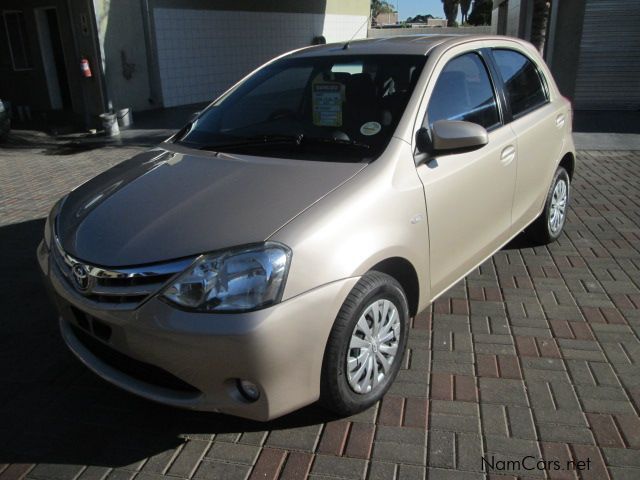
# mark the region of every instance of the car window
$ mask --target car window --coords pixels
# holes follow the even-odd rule
[[[426,60],[425,55],[347,55],[281,58],[258,70],[227,94],[222,96],[182,130],[175,141],[196,148],[254,154],[284,158],[329,161],[371,161],[381,154],[388,144],[408,103]]]
[[[494,49],[493,53],[498,70],[504,82],[508,101],[510,105],[512,114],[514,118],[543,104],[548,100],[546,92],[542,82],[540,74],[534,63],[525,56],[515,51],[506,49]]]
[[[500,121],[496,99],[486,67],[478,54],[474,53],[468,53],[452,59],[444,68],[440,74],[430,99],[427,114],[429,128],[437,120],[461,120],[475,123],[489,129],[499,125]]]
[[[332,67],[331,70],[334,73],[347,73],[353,75],[363,73],[364,68],[362,61],[357,63],[345,64],[337,64]]]
[[[267,121],[275,113],[293,111],[297,110],[302,100],[306,83],[313,70],[313,66],[301,66],[284,70],[267,79],[235,104],[236,108],[230,110],[221,123],[221,131],[227,131],[252,125]]]

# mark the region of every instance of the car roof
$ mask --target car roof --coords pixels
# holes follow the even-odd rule
[[[390,37],[366,39],[308,47],[294,52],[287,57],[291,58],[344,55],[426,55],[436,46],[446,43],[464,43],[471,40],[487,40],[495,37],[481,35],[449,34],[415,34]],[[347,49],[343,48],[348,43]]]

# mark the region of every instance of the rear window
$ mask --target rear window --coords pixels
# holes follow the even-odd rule
[[[510,105],[512,114],[515,117],[522,115],[542,105],[547,102],[548,98],[542,79],[541,75],[534,63],[521,53],[512,50],[504,49],[494,49],[493,54],[500,74],[504,83],[508,101]]]

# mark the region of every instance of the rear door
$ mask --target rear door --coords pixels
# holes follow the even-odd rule
[[[430,244],[430,268],[432,296],[437,296],[500,247],[508,238],[511,222],[511,209],[516,176],[516,146],[513,131],[504,124],[497,98],[497,91],[491,79],[487,65],[480,51],[457,48],[446,53],[438,63],[426,92],[427,105],[426,114],[417,128],[423,126],[429,129],[436,120],[462,120],[480,124],[488,130],[489,143],[476,151],[433,156],[420,163],[417,170],[424,186],[428,217]]]
[[[551,91],[541,68],[524,50],[519,50],[515,46],[494,48],[490,51],[505,93],[507,113],[512,119],[510,126],[517,138],[518,159],[516,185],[513,204],[513,233],[517,233],[534,219],[542,209],[555,168],[563,149],[563,139],[570,126],[571,119],[567,103],[560,98],[554,101],[551,97]]]

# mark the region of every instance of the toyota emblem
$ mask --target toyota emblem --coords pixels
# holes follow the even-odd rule
[[[89,288],[89,274],[88,269],[85,265],[79,264],[75,264],[72,269],[72,275],[75,285],[78,290],[82,292],[86,292]]]

